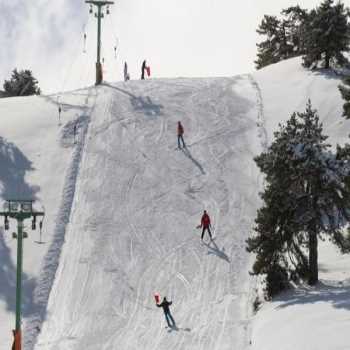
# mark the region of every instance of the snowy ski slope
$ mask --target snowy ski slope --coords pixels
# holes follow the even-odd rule
[[[230,79],[181,79],[123,83],[100,87],[90,122],[69,228],[48,306],[47,317],[34,349],[154,349],[245,349],[249,341],[250,293],[250,281],[247,273],[249,261],[244,242],[249,233],[258,203],[259,176],[252,158],[261,148],[258,136],[256,99],[256,92],[249,75]],[[163,312],[155,306],[153,292],[168,296],[173,302],[172,313],[179,327],[178,331],[166,329]],[[200,233],[197,229],[203,209],[209,210],[215,229],[215,240],[213,244],[200,243]],[[176,126],[178,119],[183,122],[188,150],[176,150]]]
[[[309,96],[319,112],[332,143],[348,141],[349,122],[341,118],[341,101],[337,88],[339,76],[319,72],[309,72],[301,67],[299,59],[292,59],[266,68],[252,75],[215,79],[165,79],[113,84],[60,94],[59,101],[63,104],[62,125],[57,125],[57,96],[0,99],[0,197],[34,195],[46,208],[44,244],[37,244],[38,234],[28,231],[30,238],[25,241],[23,322],[25,350],[156,349],[193,349],[322,350],[347,348],[348,271],[350,260],[337,254],[327,244],[321,247],[320,255],[322,284],[319,288],[291,293],[264,307],[252,320],[251,313],[254,285],[248,274],[251,261],[245,250],[245,240],[250,233],[256,211],[260,204],[258,193],[262,186],[262,179],[252,158],[266,148],[279,122],[286,120],[292,111],[303,110]],[[15,242],[8,231],[4,232],[0,221],[0,350],[7,350],[11,344],[11,330],[14,324]],[[154,291],[173,300],[172,313],[179,326],[179,331],[166,329],[163,312],[154,305]],[[216,238],[212,245],[200,243],[200,231],[196,229],[204,208],[211,214]],[[176,126],[178,119],[184,124],[187,150],[177,151]],[[73,142],[73,125],[78,125],[77,144]],[[333,337],[326,331],[331,326]],[[315,333],[319,342],[314,343]]]

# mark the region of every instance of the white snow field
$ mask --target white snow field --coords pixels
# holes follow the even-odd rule
[[[258,195],[261,180],[252,157],[261,151],[258,125],[257,92],[249,75],[235,78],[154,80],[121,83],[67,93],[59,97],[65,108],[61,127],[57,128],[57,96],[20,99],[5,99],[1,101],[9,127],[0,131],[19,148],[33,165],[31,170],[23,169],[21,181],[39,186],[36,196],[45,206],[47,211],[45,245],[37,245],[28,241],[25,251],[25,272],[34,280],[32,290],[25,289],[23,329],[25,349],[181,349],[216,349],[247,348],[250,336],[251,281],[247,272],[251,261],[244,247],[259,202]],[[1,337],[1,349],[8,349],[11,343],[10,332],[14,322],[14,261],[15,243],[8,232],[2,232],[4,249],[11,249],[11,275],[4,272],[6,292],[1,313]],[[166,329],[163,311],[155,306],[154,292],[173,300],[172,312],[179,330]],[[207,235],[204,243],[200,243],[200,230],[196,229],[204,209],[208,210],[213,222],[215,241],[209,244]],[[178,119],[183,122],[188,149],[177,150],[176,129]],[[73,144],[72,129],[77,121],[80,127],[78,145]],[[0,172],[4,188],[1,198],[6,198],[8,185]],[[28,114],[28,121],[23,123],[23,114]]]
[[[0,99],[0,199],[28,199],[35,198],[39,209],[45,209],[46,215],[44,220],[42,242],[38,231],[32,233],[30,220],[25,221],[29,238],[24,241],[23,305],[22,310],[24,324],[28,325],[26,338],[31,339],[36,327],[45,316],[47,303],[64,237],[74,195],[76,182],[88,120],[89,110],[93,103],[95,91],[91,89],[87,91],[75,91],[59,99],[62,106],[62,124],[58,126],[58,116],[57,97],[29,97]],[[12,232],[16,231],[16,222],[10,221],[10,231],[3,231],[3,217],[0,223],[0,350],[10,349],[12,342],[12,330],[15,324],[16,253],[17,240],[12,239]],[[72,125],[77,125],[77,137],[75,146],[72,133]]]
[[[0,194],[3,199],[12,196],[35,196],[46,208],[44,244],[37,244],[38,232],[25,241],[25,288],[23,329],[25,350],[59,350],[134,349],[155,350],[171,349],[232,350],[311,350],[348,349],[346,334],[350,308],[349,257],[338,254],[333,247],[325,243],[320,250],[321,284],[315,288],[298,288],[265,305],[253,318],[251,308],[255,295],[255,281],[248,275],[253,259],[245,252],[245,239],[251,234],[257,209],[261,204],[258,194],[264,181],[252,158],[266,148],[279,122],[286,120],[293,111],[303,111],[309,96],[318,110],[332,143],[348,141],[349,122],[341,118],[342,102],[337,89],[340,79],[335,75],[307,71],[300,66],[300,59],[292,59],[266,68],[256,73],[232,78],[192,79],[164,79],[111,84],[61,94],[59,99],[64,107],[61,126],[57,126],[57,96],[0,99]],[[12,231],[0,231],[0,350],[9,349],[14,318],[15,262],[15,241],[11,238]],[[173,301],[171,309],[179,330],[167,329],[162,310],[156,307],[154,299],[155,291]],[[196,229],[204,209],[208,210],[213,222],[215,239],[213,243],[200,243],[200,230]],[[184,124],[187,150],[177,150],[176,129],[178,119]],[[78,125],[77,143],[73,138],[73,126]]]
[[[257,206],[259,177],[252,157],[259,149],[256,120],[255,93],[249,76],[229,79],[180,79],[122,83],[104,86],[99,89],[96,105],[91,116],[69,228],[48,306],[47,317],[37,341],[36,349],[216,349],[245,349],[249,343],[250,281],[247,273],[249,259],[244,247]],[[156,307],[153,295],[156,291],[173,301],[172,312],[179,330],[167,329],[162,310]],[[196,229],[205,208],[212,217],[216,240],[209,244],[200,242],[200,232]],[[187,150],[177,150],[176,130],[178,120],[183,121]]]

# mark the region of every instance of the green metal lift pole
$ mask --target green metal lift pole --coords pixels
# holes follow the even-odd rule
[[[102,83],[103,77],[102,67],[101,60],[101,25],[102,11],[102,7],[101,5],[97,5],[98,10],[97,13],[97,22],[98,26],[97,31],[97,53],[96,72],[96,85],[98,85]]]
[[[101,64],[100,52],[101,50],[101,20],[102,16],[101,5],[98,5],[97,19],[98,23],[97,36],[97,63],[100,64]]]
[[[21,311],[22,289],[22,280],[23,258],[23,221],[20,217],[17,220],[18,227],[17,244],[17,269],[16,292],[16,331],[21,331]]]
[[[13,331],[14,341],[12,348],[14,350],[22,350],[21,317],[22,291],[22,281],[23,259],[23,239],[27,237],[27,234],[23,231],[24,227],[24,220],[32,218],[32,230],[36,230],[36,223],[37,217],[44,216],[44,212],[33,211],[33,200],[6,200],[6,208],[4,211],[0,211],[0,217],[4,217],[4,223],[5,231],[9,229],[9,219],[17,219],[17,234],[13,232],[13,238],[17,238],[17,260],[16,283],[16,319],[15,330]],[[43,226],[40,223],[40,228]]]
[[[97,51],[96,72],[96,85],[98,85],[102,83],[103,77],[102,71],[101,56],[101,21],[104,16],[104,14],[102,10],[103,6],[107,6],[107,13],[105,14],[109,14],[109,5],[111,5],[115,3],[113,1],[97,0],[86,0],[85,3],[90,4],[90,13],[92,13],[92,6],[96,6],[97,8],[97,13],[95,13],[95,17],[97,18]]]

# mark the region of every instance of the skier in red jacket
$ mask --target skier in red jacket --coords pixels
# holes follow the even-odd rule
[[[212,240],[211,229],[210,231],[211,225],[210,218],[205,209],[202,217],[201,220],[201,224],[202,225],[198,226],[203,228],[201,238],[201,240],[203,240],[204,234],[206,230],[207,230],[211,240]]]
[[[182,142],[182,144],[185,149],[186,147],[183,137],[184,131],[184,129],[180,121],[178,123],[177,133],[178,137],[178,146],[179,150],[181,148],[180,143],[180,139]]]

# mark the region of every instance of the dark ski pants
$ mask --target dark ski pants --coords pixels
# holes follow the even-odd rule
[[[186,146],[182,135],[178,135],[178,148],[181,148],[180,143],[180,139],[182,142],[183,147],[187,148],[186,147]]]
[[[167,323],[169,327],[175,327],[176,325],[176,324],[171,314],[169,313],[171,312],[166,313],[168,312],[165,312],[165,316]],[[171,326],[170,322],[171,320],[172,324]]]
[[[212,237],[211,232],[209,227],[203,227],[201,238],[203,241],[204,234],[206,230],[207,230],[210,237],[212,240]]]

